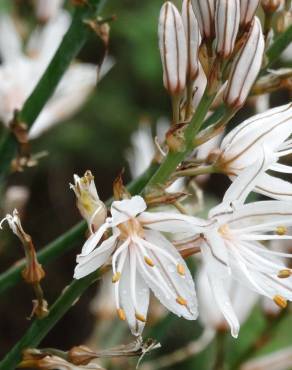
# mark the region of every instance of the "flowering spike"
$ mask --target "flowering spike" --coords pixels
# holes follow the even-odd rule
[[[244,28],[246,28],[252,21],[260,2],[260,0],[240,0],[240,25]]]
[[[170,95],[179,95],[184,91],[186,82],[187,58],[187,48],[184,28],[181,16],[176,7],[168,1],[162,7],[160,12],[158,32],[159,38],[159,46],[163,69],[163,79],[164,85]]]
[[[215,9],[215,0],[192,0],[192,3],[195,15],[198,21],[198,22],[203,40],[208,39],[212,39],[215,35],[214,25]]]
[[[193,81],[196,77],[198,73],[199,69],[199,56],[198,56],[201,39],[199,26],[192,7],[191,0],[184,0],[182,6],[182,18],[186,36],[187,48],[187,80]]]
[[[240,5],[239,0],[232,0],[234,1],[226,0],[217,1],[215,17],[216,43],[216,51],[221,57],[225,59],[229,57],[233,51],[238,31],[239,26],[240,14]]]
[[[232,66],[227,86],[224,93],[224,100],[226,104],[236,109],[240,108],[244,103],[255,80],[261,68],[265,44],[261,26],[259,19],[256,16],[255,18],[246,41],[239,54]]]

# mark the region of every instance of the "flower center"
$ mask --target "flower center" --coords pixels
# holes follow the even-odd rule
[[[138,236],[142,238],[144,237],[144,231],[142,226],[139,221],[135,218],[132,218],[127,221],[117,226],[119,229],[121,233],[119,237],[119,239],[124,240],[128,239],[129,237]]]
[[[231,232],[229,227],[228,224],[224,224],[222,225],[218,228],[218,232],[222,237],[226,239],[230,239],[231,237]]]

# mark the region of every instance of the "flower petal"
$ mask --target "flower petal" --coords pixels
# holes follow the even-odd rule
[[[104,224],[100,226],[100,227],[95,233],[91,234],[89,238],[87,239],[82,248],[81,255],[84,256],[85,256],[92,252],[95,248],[101,239],[106,230],[110,228],[112,226],[107,222],[104,223]]]
[[[286,201],[291,201],[292,199],[292,184],[289,182],[265,173],[261,175],[257,181],[255,191],[259,193],[267,196],[271,198]]]
[[[136,271],[135,276],[135,281],[131,281],[131,265],[129,252],[125,261],[120,281],[119,293],[121,305],[125,313],[130,328],[133,335],[141,335],[142,332],[145,325],[145,323],[140,320],[137,320],[136,313],[141,314],[146,320],[149,302],[149,289],[143,279],[138,270]],[[136,297],[136,305],[131,299],[133,293]],[[132,294],[131,289],[134,287],[135,290]]]
[[[134,196],[130,199],[126,199],[119,201],[115,201],[113,202],[111,207],[112,221],[112,226],[116,226],[121,223],[126,221],[133,217],[137,216],[138,214],[143,212],[147,207],[147,206],[144,200],[141,196]]]
[[[154,264],[153,268],[140,259],[139,260],[141,274],[157,298],[166,307],[172,312],[189,320],[193,320],[197,318],[197,302],[194,283],[187,266],[182,258],[175,248],[163,235],[156,231],[148,230],[145,233],[145,242],[142,238],[138,241],[147,251]],[[181,273],[177,272],[179,268]]]
[[[111,237],[107,239],[96,249],[91,253],[87,255],[78,255],[76,261],[77,261],[77,265],[74,272],[74,278],[79,279],[87,275],[96,270],[107,261],[114,250],[116,245],[116,241],[120,232],[115,232]]]

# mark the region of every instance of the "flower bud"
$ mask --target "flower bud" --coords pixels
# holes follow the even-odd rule
[[[36,3],[36,8],[35,10],[36,16],[40,22],[46,22],[52,18],[54,18],[63,4],[64,0],[37,0]]]
[[[187,57],[187,48],[184,28],[181,16],[176,7],[171,2],[166,2],[162,7],[160,12],[158,32],[159,40],[159,46],[163,69],[163,81],[165,87],[171,95],[179,95],[184,91],[186,83]]]
[[[216,50],[219,55],[224,59],[228,58],[231,54],[234,48],[239,27],[240,15],[240,5],[239,0],[220,0],[217,1],[215,17],[216,43]]]
[[[261,68],[265,44],[261,26],[259,19],[255,17],[246,41],[235,61],[233,63],[223,98],[226,104],[235,108],[240,108],[244,103]]]
[[[261,4],[264,11],[268,14],[273,14],[279,7],[282,3],[282,0],[261,0]]]
[[[198,21],[199,27],[200,27],[201,35],[203,39],[210,39],[214,38],[215,34],[214,26],[215,8],[215,0],[192,0],[192,3],[195,15]]]
[[[70,188],[74,191],[77,199],[77,206],[83,218],[87,221],[89,229],[97,230],[104,222],[107,215],[107,211],[106,207],[102,201],[100,201],[95,185],[94,181],[94,177],[90,171],[86,171],[82,178],[75,174],[74,177],[74,185],[70,184]]]
[[[182,18],[186,36],[187,50],[187,77],[191,82],[195,79],[198,73],[199,67],[199,48],[201,40],[200,31],[198,23],[193,11],[191,0],[184,0],[182,6]]]
[[[244,28],[246,28],[252,21],[258,7],[260,0],[240,0],[240,25]]]

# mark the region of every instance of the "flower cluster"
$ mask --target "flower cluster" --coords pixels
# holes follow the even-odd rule
[[[106,218],[105,205],[99,200],[92,176],[88,171],[82,179],[75,175],[75,183],[72,187],[77,197],[78,208],[88,223],[90,234],[78,256],[74,276],[78,280],[93,272],[104,264],[112,264],[112,283],[117,314],[121,320],[127,320],[134,335],[140,335],[146,322],[150,290],[169,311],[188,320],[194,320],[199,316],[206,326],[218,329],[230,326],[232,336],[238,337],[241,322],[246,318],[258,295],[264,296],[282,309],[292,300],[291,271],[284,262],[292,255],[270,248],[271,241],[292,240],[289,229],[292,224],[292,189],[290,183],[272,175],[268,171],[291,173],[291,167],[278,162],[292,152],[292,106],[288,104],[257,115],[243,122],[228,133],[217,148],[210,151],[210,147],[218,144],[217,124],[206,131],[211,133],[203,142],[206,147],[200,147],[190,157],[190,162],[206,163],[211,172],[225,173],[232,181],[223,198],[221,203],[210,209],[207,218],[200,218],[189,212],[182,214],[167,208],[148,210],[147,196],[132,196],[126,192],[115,193],[115,199],[109,210],[110,216]],[[203,95],[218,95],[228,111],[228,117],[243,105],[260,70],[264,51],[264,38],[259,19],[254,16],[260,1],[192,0],[183,0],[181,14],[171,2],[165,2],[161,9],[158,29],[164,85],[172,99],[174,124],[181,129],[191,118]],[[148,129],[135,134],[135,149],[139,143],[138,155],[129,162],[136,175],[150,163],[155,151]],[[198,275],[193,279],[184,258],[195,253],[200,255],[200,266]],[[192,172],[192,165],[185,162],[174,172],[191,176],[200,174],[200,167]],[[262,194],[272,199],[247,203],[247,198],[252,191]],[[245,305],[240,298],[240,293],[246,296]],[[194,280],[198,286],[198,302]],[[185,144],[183,134],[180,141]],[[166,136],[173,131],[172,126]],[[163,157],[165,153],[159,148]]]

